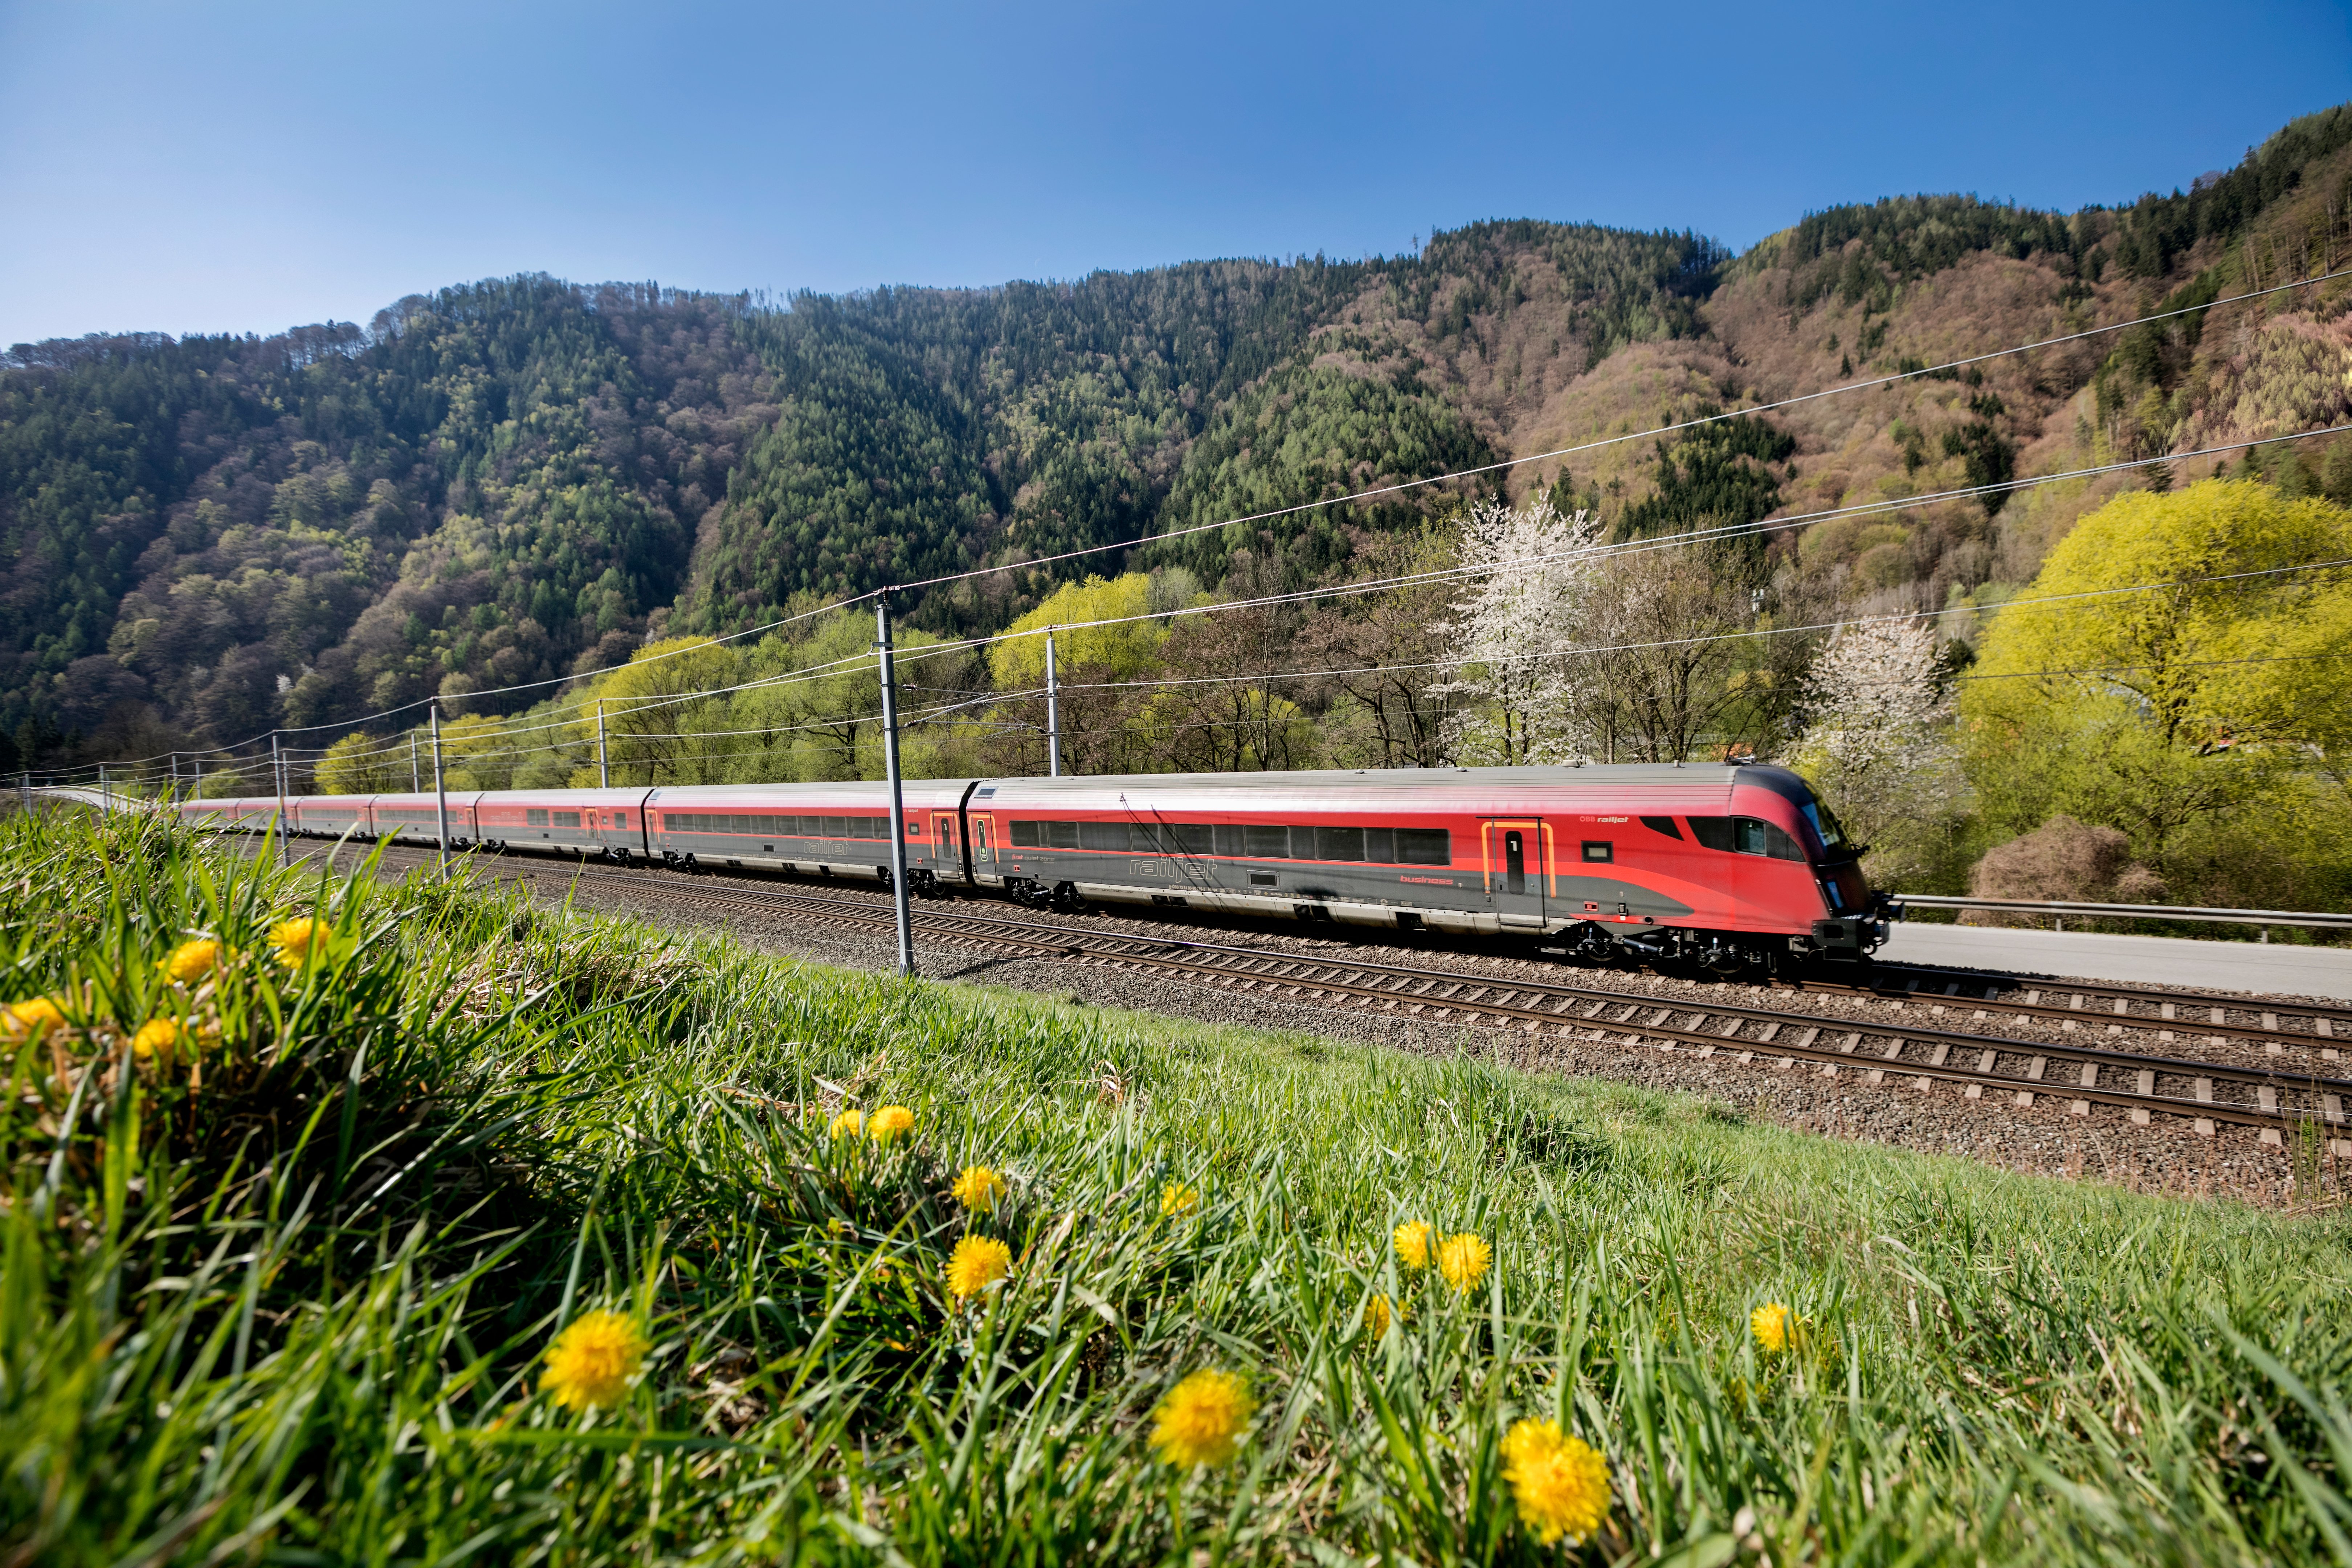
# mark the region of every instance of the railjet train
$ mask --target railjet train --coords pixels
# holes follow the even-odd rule
[[[910,893],[987,892],[1029,906],[1075,911],[1097,902],[1446,933],[1523,933],[1583,959],[1670,958],[1727,971],[1812,956],[1859,960],[1884,941],[1888,902],[1869,889],[1838,821],[1798,774],[1769,765],[1633,765],[908,781],[903,791]],[[581,855],[680,868],[751,868],[887,884],[891,875],[887,787],[872,783],[450,793],[446,801],[452,847]],[[438,838],[438,805],[431,794],[289,797],[289,833],[430,843]],[[187,800],[177,808],[191,822],[259,830],[275,820],[278,799]]]

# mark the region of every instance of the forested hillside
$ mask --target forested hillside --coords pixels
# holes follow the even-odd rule
[[[766,302],[524,276],[411,297],[373,318],[257,339],[120,335],[17,346],[0,368],[0,717],[6,766],[148,754],[610,667],[654,638],[737,630],[880,584],[1042,557],[1641,431],[2331,271],[2352,251],[2352,109],[2296,121],[2232,170],[2127,205],[2056,216],[1951,196],[1899,198],[1815,214],[1736,258],[1697,236],[1514,220],[1435,235],[1417,255],[1352,261],[1215,261],[984,289],[901,289]],[[1812,512],[2329,425],[2352,411],[2352,329],[2340,280],[2142,329],[1459,481],[953,586],[913,605],[916,626],[939,633],[999,630],[1089,573],[1153,572],[1155,604],[1334,580],[1405,559],[1451,559],[1465,509],[1487,493],[1588,509],[1614,538]],[[1995,605],[2030,578],[2074,521],[2122,489],[2204,478],[2209,462],[1818,523],[1778,535],[1743,567],[1777,612]],[[1307,646],[1397,663],[1413,648],[1378,631],[1381,614],[1429,628],[1444,606],[1363,604],[1360,615],[1269,621],[1254,641],[1278,663]],[[2352,446],[2234,459],[2231,470],[2352,500]],[[1373,706],[1383,757],[1431,760],[1439,721],[1402,683]],[[1789,719],[1788,692],[1697,728],[1720,745]],[[540,694],[478,700],[478,713],[519,712]]]

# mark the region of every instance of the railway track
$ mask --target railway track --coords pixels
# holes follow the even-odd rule
[[[2208,1019],[2200,1029],[2215,1037],[2260,1038],[2280,1059],[2263,1068],[2138,1053],[2105,1046],[2022,1040],[1874,1016],[1843,1020],[1738,1002],[1669,1002],[1561,980],[1491,976],[1174,937],[1144,936],[915,905],[914,923],[926,941],[1124,970],[1293,999],[1321,998],[1433,1023],[1479,1023],[1540,1036],[1606,1042],[1853,1080],[1863,1086],[1913,1092],[1956,1091],[1971,1100],[2005,1096],[2020,1107],[2051,1096],[2082,1117],[2110,1108],[2146,1126],[2158,1114],[2181,1119],[2209,1136],[2226,1124],[2255,1130],[2267,1144],[2306,1127],[2329,1138],[2332,1152],[2352,1158],[2346,1108],[2352,1079],[2318,1072],[2311,1049],[2340,1010],[2305,1009],[2294,1034],[2271,1026],[2283,1006],[2238,996],[2189,998],[2129,987],[2027,986],[2006,981],[1907,972],[1874,984],[1794,982],[1785,989],[1902,1008],[1966,1006],[1982,1017],[2000,1012],[2122,1027],[2184,1020],[2159,1011],[2155,998],[2226,1014],[2247,1012],[2265,1022]],[[877,898],[845,898],[730,880],[595,868],[591,873],[603,884],[635,886],[709,905],[751,909],[882,931],[894,928],[891,908]],[[1964,995],[1971,984],[1995,994]]]
[[[2317,1050],[2321,1061],[2340,1061],[2342,1049],[2352,1045],[2352,1007],[2257,997],[2241,994],[2173,991],[2157,987],[2068,980],[2043,980],[1914,966],[1873,964],[1868,980],[1853,984],[1830,979],[1773,980],[1773,987],[1817,994],[1853,995],[1950,1009],[1969,1008],[1980,1018],[2001,1014],[2059,1021],[2063,1028],[2120,1035],[2127,1029],[2151,1030],[2164,1042],[2185,1037],[2258,1041],[2274,1055],[2294,1049]]]
[[[1892,1091],[1954,1090],[1971,1100],[2005,1096],[2021,1108],[2052,1097],[2080,1117],[2116,1109],[2140,1126],[2163,1114],[2209,1137],[2226,1125],[2252,1129],[2269,1145],[2305,1130],[2326,1137],[2330,1153],[2352,1159],[2352,1079],[2336,1076],[2339,1047],[2324,1043],[2352,1037],[2352,1008],[2101,983],[2047,981],[1906,966],[1873,966],[1866,980],[1777,979],[1753,994],[1781,991],[1932,1017],[1967,1010],[1977,1023],[2000,1016],[2031,1016],[2087,1036],[2147,1029],[2167,1044],[2184,1037],[2261,1044],[2269,1061],[2259,1067],[2131,1051],[2113,1046],[2017,1039],[1874,1016],[1847,1020],[1737,1002],[1665,1000],[1549,978],[1506,977],[971,913],[917,903],[914,924],[926,940],[1300,999],[1320,998],[1430,1023],[1478,1023],[1542,1036],[1626,1046],[1838,1078]],[[895,927],[890,906],[877,895],[839,897],[719,876],[654,873],[533,858],[517,864],[713,905],[777,912],[878,931]],[[386,854],[429,863],[432,851],[388,846]]]

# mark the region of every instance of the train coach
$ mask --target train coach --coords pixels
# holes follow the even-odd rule
[[[1859,959],[1885,939],[1885,900],[1869,889],[1838,821],[1799,775],[1773,766],[1635,764],[1612,766],[929,780],[903,785],[909,890],[923,894],[982,892],[1067,912],[1103,903],[1432,932],[1522,934],[1581,958],[1672,958],[1727,971],[1807,956]],[[885,882],[891,877],[887,793],[879,783],[451,793],[447,799],[452,846],[581,854],[691,869],[721,866]],[[289,797],[288,830],[301,835],[436,841],[439,808],[433,795]],[[277,800],[187,801],[184,816],[252,828],[275,821]]]

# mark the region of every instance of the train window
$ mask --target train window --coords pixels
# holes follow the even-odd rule
[[[1804,852],[1792,837],[1776,825],[1759,819],[1745,817],[1733,818],[1738,829],[1740,852],[1800,862],[1806,860]]]
[[[1048,822],[1042,824],[1046,847],[1075,849],[1080,847],[1078,825],[1074,822]]]
[[[1011,823],[1011,842],[1013,847],[1039,847],[1043,845],[1040,830],[1042,825],[1035,821],[1016,819]]]
[[[1318,828],[1308,826],[1294,826],[1290,830],[1290,853],[1292,858],[1309,859],[1318,858],[1317,837]]]
[[[551,826],[577,828],[581,826],[581,814],[577,811],[562,812],[559,811],[551,813]]]
[[[921,825],[919,820],[909,818],[906,824],[906,833],[908,837],[919,837],[922,834]]]
[[[1260,825],[1246,825],[1244,828],[1244,852],[1247,857],[1282,858],[1289,855],[1290,830],[1282,826]]]
[[[541,808],[526,808],[526,826],[545,826],[549,822],[549,812]],[[378,813],[383,816],[400,816],[397,812],[387,811]]]
[[[1163,825],[1160,828],[1160,840],[1170,852],[1194,855],[1204,855],[1213,853],[1214,832],[1209,825],[1200,824]]]
[[[1214,854],[1226,857],[1241,857],[1247,855],[1244,826],[1237,824],[1220,824],[1213,826]]]
[[[1397,864],[1450,867],[1453,858],[1450,845],[1450,831],[1442,829],[1416,829],[1400,828],[1395,830]]]
[[[614,813],[613,823],[615,827],[625,828],[628,825],[628,814],[625,811]]]
[[[1364,861],[1374,863],[1392,863],[1395,859],[1393,829],[1382,827],[1368,827],[1361,830],[1364,837]]]
[[[1693,816],[1686,819],[1694,838],[1703,847],[1709,849],[1733,853],[1738,848],[1732,819],[1727,817]]]
[[[1587,863],[1613,863],[1613,841],[1583,841],[1581,846],[1582,860]]]
[[[1679,840],[1683,837],[1672,816],[1643,816],[1640,819],[1643,826],[1654,831]]]
[[[848,837],[846,818],[838,816],[825,816],[815,819],[819,826],[819,836],[827,838],[836,839]]]
[[[1129,825],[1122,822],[1101,822],[1088,821],[1078,824],[1080,847],[1090,850],[1125,851],[1129,848]]]
[[[1364,851],[1364,831],[1358,827],[1327,827],[1316,828],[1316,855],[1318,859],[1339,861],[1363,861],[1366,858]]]

